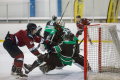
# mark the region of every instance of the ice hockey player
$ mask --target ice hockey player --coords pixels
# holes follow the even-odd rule
[[[76,25],[77,25],[78,32],[77,30],[76,37],[77,37],[82,34],[82,33],[84,30],[84,25],[90,25],[90,21],[91,22],[89,19],[85,18],[80,19],[82,18],[81,17],[79,14],[78,16],[76,16],[77,21]]]
[[[57,44],[59,40],[60,42],[62,38],[61,39],[61,34],[62,36],[64,34],[63,29],[64,28],[60,25],[59,24],[59,20],[56,25],[56,27],[55,25],[53,30],[51,30],[51,31],[47,36],[47,38],[45,39],[56,42]],[[47,50],[51,47],[49,45],[45,46],[47,45],[40,45],[40,49],[43,51],[45,51],[45,49]],[[61,33],[62,31],[62,34]],[[56,37],[56,35],[57,35],[57,36]],[[53,46],[53,45],[52,44],[52,46]]]
[[[57,24],[57,26],[56,27],[58,27],[58,28],[56,28],[56,34],[55,31],[51,31],[51,33],[50,34],[53,34],[54,33],[54,37],[52,41],[56,42],[56,43],[58,43],[58,44],[61,43],[64,40],[64,37],[68,32],[72,33],[68,28],[65,28],[65,24],[64,21],[61,20],[61,22],[58,21],[59,25]],[[76,46],[75,47],[76,47],[75,52],[72,58],[73,58],[74,61],[73,64],[77,65],[78,67],[80,67],[81,69],[84,69],[84,57],[78,53],[80,53],[80,50],[79,51],[78,38],[76,36],[74,36],[74,41],[76,43]],[[88,70],[90,70],[90,66],[88,66]],[[57,67],[57,69],[59,68],[60,69],[60,67]],[[48,52],[49,52],[49,49]],[[61,69],[62,69],[62,66]],[[60,28],[58,29],[58,28]],[[49,36],[51,36],[49,35]]]
[[[14,74],[15,73],[18,77],[22,78],[26,78],[28,76],[24,74],[23,75],[22,68],[24,59],[24,55],[23,52],[18,48],[21,47],[22,47],[26,45],[32,54],[33,53],[37,58],[40,53],[34,46],[34,42],[46,44],[49,44],[50,42],[41,38],[40,35],[41,29],[42,29],[41,27],[37,27],[36,24],[32,23],[28,23],[27,28],[26,30],[21,30],[14,34],[9,34],[9,31],[5,38],[5,40],[3,44],[4,49],[5,48],[12,58],[14,58],[14,63],[11,70],[12,73],[10,74]]]
[[[45,28],[44,35],[44,39],[46,39],[50,32],[55,28],[56,24],[57,16],[53,15],[52,18],[52,20],[48,21]]]
[[[64,21],[61,21],[60,24],[58,20],[59,26],[59,30],[57,30],[53,39],[53,41],[57,43],[61,43],[64,39],[65,35],[70,32],[71,34],[72,32],[67,28],[65,28],[65,24]],[[75,52],[72,58],[74,60],[73,64],[74,64],[81,68],[82,69],[84,69],[84,57],[78,53],[80,53],[78,41],[78,39],[75,35],[73,41],[76,43],[75,48]],[[91,70],[91,68],[88,62],[88,70]],[[60,69],[61,68],[62,70],[62,67],[57,67],[57,70],[59,68]],[[61,28],[60,29],[60,27],[61,27]]]
[[[36,67],[40,65],[40,68],[41,70],[44,74],[50,71],[51,70],[55,69],[56,65],[57,67],[61,67],[65,65],[72,65],[72,63],[73,59],[72,61],[73,54],[74,56],[76,42],[73,41],[74,35],[75,34],[73,34],[69,32],[65,35],[65,37],[64,41],[63,41],[59,44],[51,48],[51,53],[47,53],[42,55],[42,54],[40,55],[38,59],[40,59],[35,61],[34,62],[29,68],[27,64],[24,64],[25,67],[27,72],[28,73],[34,69]],[[42,64],[38,64],[38,62],[40,63]],[[42,62],[44,63],[41,63]]]
[[[49,34],[48,40],[49,39],[50,41],[52,36],[54,38],[51,40],[57,43],[59,43],[64,40],[63,39],[63,38],[66,31],[70,29],[66,28],[65,29],[65,24],[61,19],[61,22],[58,21],[54,30],[50,32],[52,33]],[[54,33],[54,37],[53,35]]]

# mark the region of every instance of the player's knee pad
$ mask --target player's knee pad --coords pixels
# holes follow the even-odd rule
[[[20,54],[16,56],[14,61],[14,65],[20,68],[22,68],[24,59],[24,57],[23,53],[21,54]]]
[[[22,53],[18,55],[14,58],[17,60],[23,61],[24,59],[24,54]]]

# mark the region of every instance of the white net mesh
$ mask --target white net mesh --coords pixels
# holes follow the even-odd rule
[[[113,79],[111,80],[120,80],[120,45],[118,37],[116,30],[116,26],[109,26],[103,25],[105,26],[88,26],[87,29],[88,34],[91,39],[93,44],[90,44],[88,40],[87,45],[87,59],[90,65],[92,70],[91,71],[87,71],[87,74],[88,80],[109,80]],[[111,76],[111,78],[112,79],[108,79],[110,78],[109,76]],[[99,79],[96,79],[97,78]]]

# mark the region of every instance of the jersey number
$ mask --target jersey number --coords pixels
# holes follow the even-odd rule
[[[51,20],[50,25],[53,25],[55,23],[52,21]]]

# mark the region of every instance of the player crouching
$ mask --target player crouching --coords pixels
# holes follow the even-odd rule
[[[25,66],[26,70],[29,70],[29,72],[27,71],[28,73],[34,69],[35,67],[39,66],[41,71],[45,74],[49,72],[51,70],[55,69],[57,67],[62,67],[66,65],[70,65],[71,67],[72,63],[73,59],[72,60],[73,54],[74,56],[76,42],[73,41],[74,36],[75,35],[69,32],[65,35],[65,37],[64,41],[63,41],[58,45],[51,48],[51,53],[47,53],[39,56],[38,58],[39,60],[34,61],[34,62],[33,64],[29,66],[26,64],[24,64],[24,68]]]

